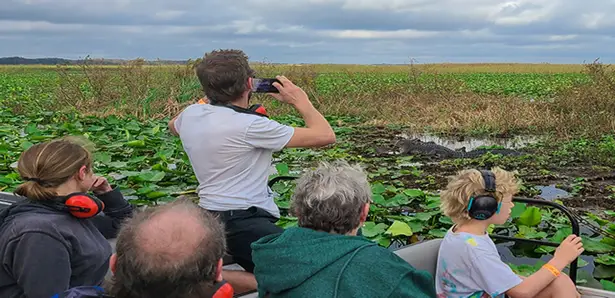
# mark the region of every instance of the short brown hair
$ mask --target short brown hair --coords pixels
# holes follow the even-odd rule
[[[441,208],[444,215],[450,217],[456,224],[461,224],[470,220],[471,218],[466,210],[471,196],[486,194],[485,187],[485,183],[479,170],[475,169],[467,169],[459,172],[455,176],[451,177],[446,189],[442,191],[440,195],[441,199]],[[491,170],[495,176],[496,184],[496,190],[495,195],[498,202],[502,201],[503,197],[507,195],[514,195],[519,191],[520,185],[520,180],[516,179],[514,172],[505,171],[497,166]]]
[[[226,252],[226,243],[223,224],[213,215],[188,199],[178,199],[174,202],[161,206],[148,208],[124,222],[117,237],[116,249],[117,253],[116,269],[108,288],[111,295],[117,298],[164,297],[173,298],[189,298],[210,297],[215,282],[218,263]]]
[[[242,50],[228,49],[226,50],[216,50],[206,54],[203,59],[196,67],[196,74],[202,86],[204,92],[209,101],[214,104],[228,104],[238,99],[246,91],[248,79],[254,76],[255,72],[250,67],[247,55]]]
[[[18,161],[17,168],[18,173],[25,182],[17,187],[14,193],[28,198],[34,200],[48,200],[52,199],[57,195],[54,189],[58,186],[64,183],[74,176],[79,170],[84,165],[89,172],[92,168],[92,159],[90,151],[84,145],[86,141],[75,137],[65,137],[65,138],[48,141],[34,145],[22,153]]]

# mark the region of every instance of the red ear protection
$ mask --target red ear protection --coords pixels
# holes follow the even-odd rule
[[[67,196],[64,206],[65,210],[69,211],[72,215],[78,218],[90,218],[95,216],[101,212],[104,208],[104,203],[100,200],[94,197],[88,195],[84,193],[75,193]]]
[[[253,108],[255,112],[263,115],[267,115],[267,113],[264,107],[265,106],[259,105],[261,104],[256,104],[251,107],[252,110]]]
[[[221,281],[223,282],[217,282],[215,286],[216,286],[214,296],[213,294],[212,298],[230,298],[234,297],[234,290],[232,286],[228,283],[225,281]]]

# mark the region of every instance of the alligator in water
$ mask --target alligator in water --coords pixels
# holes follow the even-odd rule
[[[489,152],[493,154],[499,154],[509,156],[519,156],[525,153],[510,149],[477,149],[466,152],[464,148],[454,150],[441,145],[439,145],[433,142],[424,142],[417,139],[407,139],[399,142],[398,144],[401,148],[401,154],[417,154],[433,156],[441,158],[473,158],[478,157]]]

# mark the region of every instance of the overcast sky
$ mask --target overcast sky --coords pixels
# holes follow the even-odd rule
[[[184,59],[200,57],[206,52],[218,48],[239,48],[245,50],[252,60],[286,63],[406,63],[415,58],[418,63],[441,62],[523,62],[584,63],[599,58],[606,63],[615,63],[615,0],[381,0],[230,0],[226,4],[219,0],[0,0],[0,56],[83,58],[87,55],[108,58]]]

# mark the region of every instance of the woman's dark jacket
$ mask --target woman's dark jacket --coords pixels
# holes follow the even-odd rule
[[[112,249],[107,239],[115,237],[123,219],[131,217],[134,209],[123,197],[119,189],[115,188],[110,192],[96,196],[105,203],[104,212],[93,218],[87,219],[76,218],[66,211],[61,211],[47,204],[36,202],[26,199],[0,211],[0,297],[12,298],[14,297],[47,298],[73,287],[101,285],[109,269],[109,259],[112,253]]]

